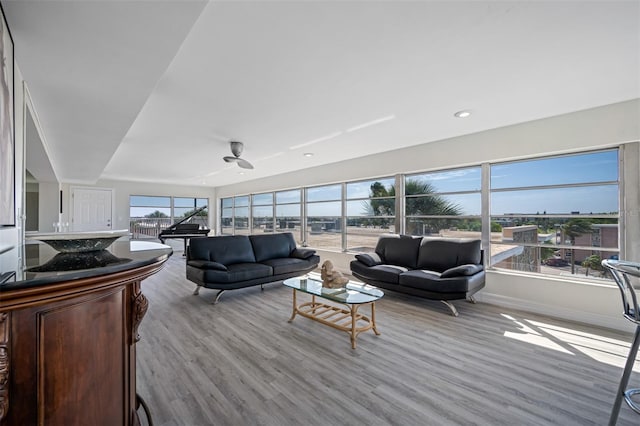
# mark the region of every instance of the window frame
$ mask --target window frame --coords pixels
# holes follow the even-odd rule
[[[330,216],[341,222],[341,247],[319,249],[331,251],[352,252],[349,247],[348,237],[349,233],[348,227],[349,219],[347,206],[349,202],[373,199],[356,196],[348,196],[348,185],[363,182],[371,182],[395,179],[395,193],[394,197],[395,205],[394,216],[383,216],[395,220],[395,233],[407,234],[408,219],[478,221],[480,230],[479,234],[485,254],[485,266],[489,269],[502,270],[491,257],[493,247],[507,244],[491,239],[493,218],[509,218],[510,214],[493,215],[491,209],[491,199],[493,194],[511,192],[519,190],[547,190],[609,185],[616,185],[617,189],[618,212],[610,214],[593,213],[585,214],[537,214],[535,218],[564,219],[581,218],[616,220],[617,229],[617,247],[602,247],[601,252],[617,251],[622,258],[624,254],[624,217],[620,214],[624,209],[624,191],[623,172],[624,144],[616,146],[593,150],[578,151],[556,155],[541,155],[506,161],[493,161],[450,168],[443,168],[362,179],[357,179],[336,183],[336,182],[256,193],[261,194],[269,193],[273,194],[274,227],[277,222],[277,206],[282,205],[300,205],[300,245],[307,246],[310,232],[308,228],[309,207],[321,203],[340,203],[340,216]],[[603,180],[550,184],[535,186],[491,188],[491,175],[492,167],[520,162],[536,161],[569,156],[577,156],[608,151],[617,152],[617,180]],[[479,171],[480,188],[440,191],[428,194],[414,194],[406,195],[406,179],[422,175],[445,173],[453,173],[464,170]],[[479,195],[479,214],[439,215],[407,214],[407,200],[434,195],[442,196]],[[341,195],[339,199],[334,197],[308,200],[309,191],[324,187],[340,187]],[[299,190],[299,201],[279,203],[276,194]],[[594,250],[597,246],[589,245],[573,245],[559,244],[557,248]],[[522,242],[517,243],[523,247],[547,248],[539,242]],[[222,198],[249,197],[249,211],[252,212],[251,193]],[[525,271],[508,270],[512,273],[529,273]],[[555,276],[542,272],[536,272],[541,276]],[[571,278],[584,278],[574,274]],[[476,233],[475,227],[472,223],[472,232]],[[512,217],[524,217],[521,213]],[[221,208],[220,218],[225,208]],[[534,216],[527,213],[526,217]],[[388,197],[373,197],[383,199]]]

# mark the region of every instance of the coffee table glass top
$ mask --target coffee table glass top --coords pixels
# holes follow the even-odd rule
[[[283,284],[288,287],[313,295],[317,295],[329,300],[345,304],[358,304],[374,302],[380,299],[384,296],[384,292],[376,287],[360,283],[349,281],[343,288],[324,288],[319,274],[310,273],[304,276],[284,280]]]

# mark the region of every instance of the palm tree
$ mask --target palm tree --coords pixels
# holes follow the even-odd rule
[[[405,195],[421,195],[418,197],[412,197],[407,199],[406,210],[406,216],[425,216],[434,215],[439,216],[456,216],[462,213],[461,208],[457,205],[448,201],[443,197],[437,194],[435,188],[431,183],[413,179],[407,179],[405,182]],[[384,215],[393,216],[395,211],[395,187],[391,186],[387,189],[384,185],[379,182],[374,182],[370,188],[371,192],[370,197],[394,197],[383,199],[373,199],[369,201],[371,209],[374,215]],[[438,224],[444,226],[446,223]]]
[[[584,275],[588,276],[589,274],[589,269],[595,270],[598,271],[602,271],[603,269],[602,265],[601,264],[602,261],[599,255],[592,255],[588,257],[582,262],[582,266],[586,268],[586,274]]]
[[[575,245],[575,240],[578,236],[592,232],[591,231],[591,223],[588,219],[575,218],[567,221],[562,227],[563,232],[566,237],[568,237],[572,246]],[[575,272],[574,255],[574,249],[570,249],[571,267],[571,273],[574,274]]]

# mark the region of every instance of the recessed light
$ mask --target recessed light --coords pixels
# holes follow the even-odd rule
[[[467,110],[462,110],[455,113],[454,116],[458,118],[466,118],[470,116],[471,114],[471,112]]]
[[[246,173],[241,171],[237,173],[240,175],[244,175]]]
[[[308,152],[303,154],[305,157],[311,157],[315,154],[311,153]]]

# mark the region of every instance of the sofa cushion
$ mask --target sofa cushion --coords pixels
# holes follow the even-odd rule
[[[361,254],[355,255],[355,258],[366,265],[367,266],[373,266],[378,265],[382,263],[382,259],[380,257],[377,253],[365,253]]]
[[[189,249],[189,260],[205,260],[219,263],[227,266],[232,264],[256,262],[252,246],[248,236],[215,236],[217,237],[194,238],[190,240]]]
[[[402,266],[411,269],[415,269],[417,265],[418,254],[421,238],[410,236],[392,234],[394,235],[384,235],[379,238],[375,251],[381,258],[384,264]]]
[[[420,245],[417,265],[417,269],[429,270],[438,272],[442,272],[462,264],[477,264],[481,262],[481,240],[435,239],[424,237]]]
[[[311,249],[297,248],[296,248],[290,253],[290,257],[292,257],[300,259],[308,259],[315,255],[316,251]]]
[[[260,262],[271,259],[289,257],[290,253],[297,247],[292,233],[277,233],[275,234],[251,235],[249,237],[255,256],[255,261]]]
[[[397,284],[398,282],[398,278],[402,273],[407,271],[407,268],[395,265],[389,265],[385,264],[368,267],[359,261],[353,260],[350,265],[352,272],[371,280],[380,281]]]
[[[202,269],[212,269],[216,270],[227,271],[227,267],[224,265],[217,262],[206,261],[204,260],[190,260],[186,263],[190,266],[191,266]]]
[[[315,263],[308,260],[288,257],[286,258],[271,259],[261,262],[264,264],[272,267],[274,275],[287,274],[293,273],[299,271],[305,271]]]
[[[224,271],[209,269],[204,271],[204,281],[209,283],[213,282],[218,283],[231,283],[267,277],[273,275],[273,270],[271,266],[266,265],[259,263],[238,263],[234,264],[228,265],[228,270]]]
[[[450,278],[443,279],[439,273],[427,270],[411,270],[400,275],[399,280],[400,286],[404,286],[431,292],[440,293],[463,293],[467,291],[469,286],[468,277]]]
[[[471,264],[481,264],[482,260],[481,247],[481,240],[470,240],[466,241],[460,241],[458,247],[459,247],[458,254],[457,263],[458,265]]]
[[[469,276],[473,275],[478,272],[482,271],[484,269],[482,265],[474,264],[467,264],[465,265],[460,265],[453,268],[448,269],[440,275],[441,278],[445,278],[461,276]]]

